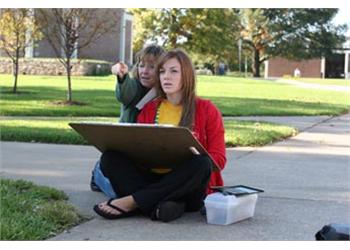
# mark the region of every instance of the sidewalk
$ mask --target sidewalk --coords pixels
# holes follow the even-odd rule
[[[199,213],[189,213],[178,220],[170,223],[155,222],[141,216],[113,221],[106,220],[94,214],[91,206],[106,199],[103,195],[89,190],[89,181],[92,167],[99,156],[99,152],[91,146],[74,146],[62,145],[1,142],[1,176],[8,178],[21,178],[33,181],[38,184],[51,186],[65,191],[69,196],[72,203],[79,208],[81,212],[93,219],[51,239],[53,240],[314,240],[314,234],[324,225],[330,223],[350,223],[350,114],[332,118],[324,118],[304,123],[302,133],[290,139],[260,148],[227,148],[228,163],[223,173],[226,185],[243,184],[264,189],[265,193],[259,195],[255,216],[251,219],[227,226],[209,225]]]
[[[340,92],[350,92],[350,86],[346,86],[332,85],[316,84],[314,83],[302,82],[302,80],[288,79],[281,78],[277,78],[276,82],[290,84],[303,88],[313,89],[337,91]]]

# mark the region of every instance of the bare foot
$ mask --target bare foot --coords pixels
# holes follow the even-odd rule
[[[117,207],[126,212],[129,212],[135,210],[137,207],[137,205],[132,196],[128,196],[113,200],[111,203],[111,205],[113,205]],[[122,213],[122,212],[115,209],[107,204],[107,201],[106,201],[99,204],[98,205],[101,210],[109,214],[118,215]]]

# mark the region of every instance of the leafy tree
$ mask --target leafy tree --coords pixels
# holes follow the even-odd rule
[[[151,31],[153,20],[157,17],[155,16],[156,12],[154,9],[129,9],[129,10],[133,15],[133,33],[134,31],[133,40],[133,50],[136,52],[140,50],[141,50],[145,43],[146,43],[151,40],[150,39],[151,35],[149,34],[153,31]]]
[[[253,72],[255,77],[260,77],[260,65],[266,60],[274,56],[282,56],[291,59],[306,59],[325,56],[333,53],[334,49],[339,48],[345,39],[343,33],[345,26],[336,26],[331,22],[338,10],[336,9],[240,9],[241,21],[240,29],[242,38],[244,45],[253,53]]]
[[[13,74],[14,78],[13,93],[17,93],[17,87],[19,68],[19,59],[24,53],[24,49],[32,45],[33,39],[39,39],[41,36],[38,26],[33,17],[30,9],[3,9],[0,13],[0,49],[2,49],[12,61],[13,67]]]
[[[185,44],[185,48],[192,52],[211,59],[212,65],[220,61],[227,63],[231,62],[237,56],[237,41],[239,37],[239,33],[237,28],[239,23],[238,15],[234,9],[193,9],[193,18],[196,18],[200,17],[200,21],[194,27],[192,30],[192,38]]]
[[[131,10],[134,15],[135,31],[134,48],[139,50],[145,42],[154,42],[162,45],[167,49],[178,47],[182,47],[189,51],[198,55],[198,57],[206,58],[212,62],[220,60],[227,60],[235,54],[233,52],[236,48],[237,40],[239,35],[238,24],[238,18],[237,11],[230,9],[184,9],[167,8],[163,9],[133,9]]]
[[[99,10],[93,9],[39,9],[38,18],[41,24],[47,24],[42,26],[42,31],[45,35],[45,37],[51,46],[55,54],[66,70],[68,84],[67,101],[68,104],[74,104],[72,97],[72,82],[71,78],[72,60],[73,55],[78,51],[97,41],[100,37],[119,25],[114,20],[118,20],[114,13],[113,9],[103,9]]]
[[[133,9],[131,10],[135,18],[135,22],[139,26],[136,26],[136,36],[135,43],[138,43],[136,47],[139,49],[142,44],[148,41],[155,42],[163,46],[168,49],[177,47],[181,44],[185,43],[192,36],[191,31],[194,25],[196,20],[190,18],[192,13],[191,9],[162,8],[164,9]]]

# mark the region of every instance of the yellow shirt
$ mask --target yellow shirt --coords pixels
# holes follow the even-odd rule
[[[168,101],[166,100],[165,100],[161,102],[158,113],[159,115],[158,120],[158,124],[169,124],[173,125],[178,126],[179,123],[181,118],[182,110],[182,106],[180,105],[174,105]]]
[[[169,124],[173,125],[178,126],[179,123],[181,118],[182,110],[182,106],[180,105],[174,105],[166,100],[163,100],[159,107],[158,114],[158,124]],[[163,174],[167,173],[171,171],[171,169],[165,168],[154,168],[153,167],[152,172],[159,174]]]

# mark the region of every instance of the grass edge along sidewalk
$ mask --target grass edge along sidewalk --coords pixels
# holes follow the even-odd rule
[[[36,185],[30,181],[20,180],[12,180],[0,178],[0,200],[1,204],[0,215],[0,240],[43,240],[54,236],[62,232],[67,229],[88,220],[82,216],[75,207],[68,203],[68,196],[63,192],[50,187]]]
[[[116,122],[116,118],[64,118],[49,119],[41,118],[37,119],[33,117],[30,119],[18,119],[14,117],[1,117],[0,122],[1,141],[33,142],[64,144],[86,145],[88,144],[82,137],[69,127],[68,123],[74,121],[81,121]],[[268,122],[229,120],[224,120],[225,132],[225,141],[227,147],[240,146],[262,146],[297,134],[297,130],[294,128],[278,124]]]

